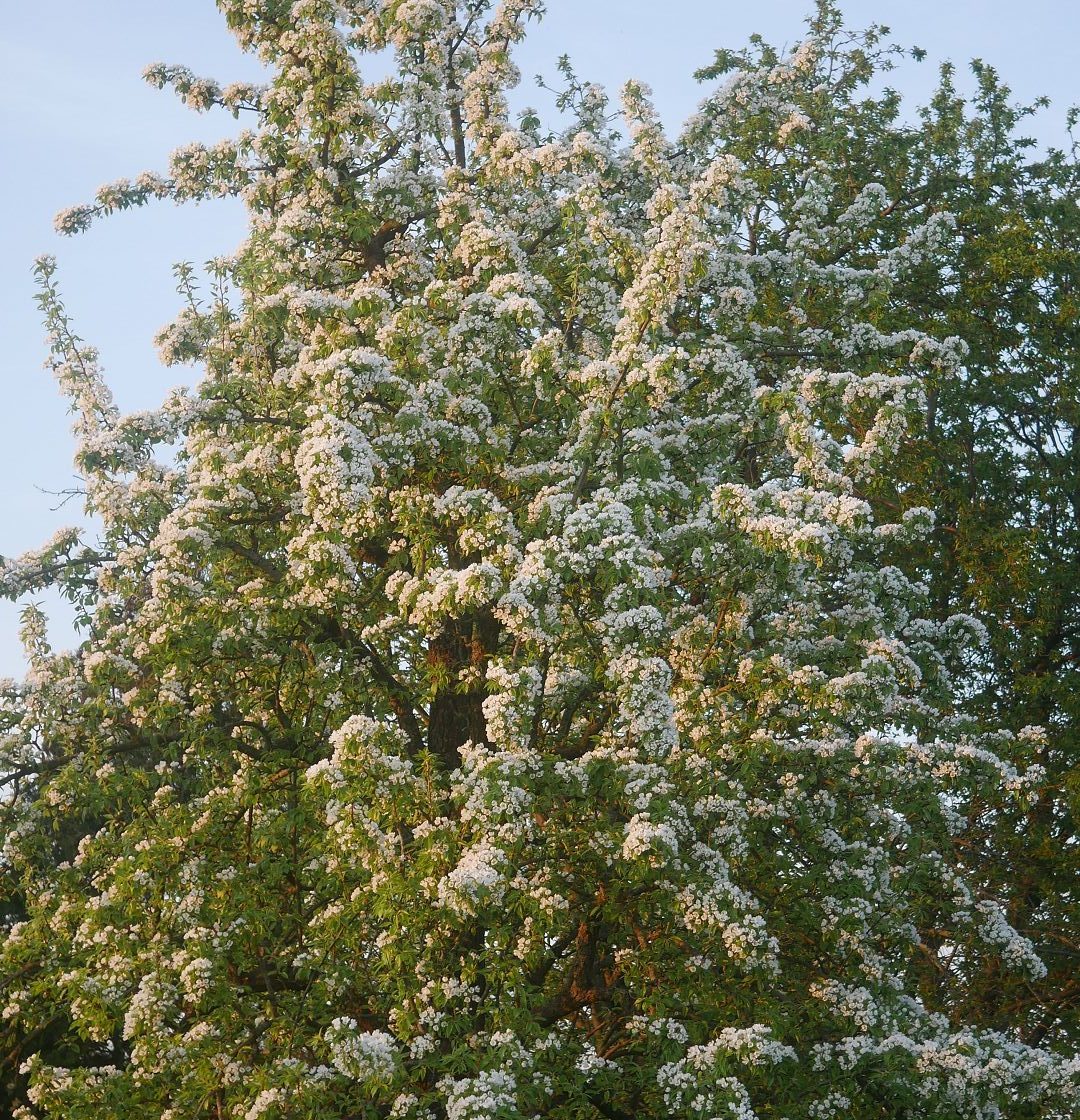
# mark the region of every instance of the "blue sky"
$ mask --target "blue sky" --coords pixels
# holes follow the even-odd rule
[[[258,65],[238,52],[211,0],[51,0],[46,4],[6,4],[0,50],[0,331],[3,342],[3,406],[0,415],[0,555],[17,555],[81,518],[76,500],[59,509],[59,493],[73,485],[68,417],[49,375],[41,368],[45,353],[30,272],[36,255],[52,252],[59,260],[59,282],[79,334],[99,348],[119,405],[124,408],[151,408],[177,380],[177,372],[159,368],[150,339],[178,308],[170,266],[181,259],[199,263],[234,246],[243,236],[240,206],[222,202],[181,209],[160,205],[115,216],[75,239],[60,239],[51,228],[55,212],[89,198],[100,183],[148,169],[163,169],[169,152],[184,142],[217,139],[237,127],[229,116],[199,116],[188,111],[170,94],[149,89],[139,74],[152,61],[178,62],[223,81],[258,78]],[[537,100],[530,88],[533,73],[553,74],[556,57],[568,52],[580,76],[616,88],[629,76],[651,83],[664,118],[673,124],[693,110],[699,93],[691,72],[711,59],[714,47],[739,47],[755,30],[777,45],[799,41],[808,4],[798,0],[711,0],[548,0],[548,14],[518,56],[524,74],[523,103]],[[997,67],[1021,99],[1047,94],[1055,104],[1031,126],[1042,141],[1062,142],[1065,108],[1080,97],[1073,56],[1080,24],[1076,0],[849,0],[843,7],[852,25],[886,22],[899,42],[927,49],[926,62],[906,65],[892,83],[918,99],[931,88],[939,61],[981,58]],[[0,603],[0,676],[22,674],[15,605]],[[43,596],[57,646],[75,642],[62,604]]]

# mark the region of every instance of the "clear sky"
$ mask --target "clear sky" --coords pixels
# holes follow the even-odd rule
[[[219,139],[237,127],[229,116],[193,115],[171,93],[152,90],[139,79],[146,63],[177,62],[222,81],[258,78],[258,65],[237,50],[211,0],[51,0],[43,5],[1,0],[4,19],[0,39],[0,363],[0,555],[16,555],[45,541],[57,528],[81,520],[77,500],[58,510],[56,493],[73,485],[68,415],[42,363],[45,353],[31,278],[32,261],[43,252],[57,255],[61,288],[80,335],[98,347],[121,408],[152,408],[176,381],[177,372],[159,368],[150,339],[178,308],[170,267],[179,260],[203,261],[234,246],[243,236],[241,207],[223,202],[179,209],[162,204],[114,216],[76,239],[60,239],[52,230],[52,217],[59,209],[88,200],[100,183],[164,166],[169,152],[184,142]],[[739,47],[755,30],[777,45],[799,42],[809,2],[789,0],[548,0],[548,14],[518,56],[525,77],[523,104],[538,100],[529,87],[532,74],[553,74],[556,57],[568,52],[580,76],[616,88],[629,76],[650,82],[664,117],[673,124],[692,111],[700,94],[691,72],[711,60],[714,47]],[[1054,105],[1032,125],[1032,133],[1048,143],[1063,142],[1065,108],[1080,99],[1075,57],[1080,21],[1078,0],[848,0],[843,6],[851,25],[886,22],[899,42],[928,50],[926,62],[906,64],[891,83],[918,98],[931,88],[939,61],[981,58],[996,66],[1021,99],[1049,95]],[[17,640],[17,607],[0,602],[0,675],[22,675],[22,656]],[[63,604],[43,596],[58,647],[75,642]]]

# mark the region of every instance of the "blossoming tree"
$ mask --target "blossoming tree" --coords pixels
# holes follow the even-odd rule
[[[86,637],[76,653],[52,653],[32,607],[23,622],[30,672],[0,708],[6,929],[0,954],[6,1099],[16,1117],[341,1118],[1071,1117],[1080,1103],[1078,1063],[964,1019],[950,993],[985,966],[1037,978],[1045,968],[964,854],[971,812],[989,800],[1025,802],[1039,776],[1011,763],[1041,732],[985,732],[957,703],[957,680],[982,629],[967,615],[935,620],[907,557],[934,514],[902,499],[890,520],[866,501],[922,406],[926,379],[948,377],[966,351],[957,338],[884,326],[890,295],[950,238],[950,216],[931,212],[879,248],[892,201],[883,187],[806,153],[819,110],[864,72],[867,43],[847,43],[829,4],[790,57],[765,53],[712,92],[676,139],[667,138],[640,83],[625,86],[619,127],[602,92],[566,73],[561,130],[509,114],[512,55],[538,0],[219,0],[237,38],[273,69],[267,87],[219,86],[173,66],[147,71],[199,109],[222,104],[256,123],[235,141],[176,152],[169,174],[115,184],[59,219],[66,231],[152,197],[242,196],[251,216],[247,242],[212,268],[210,297],[181,269],[185,309],[159,338],[165,361],[198,365],[203,379],[153,413],[122,416],[60,303],[51,261],[38,266],[55,371],[74,408],[87,505],[103,526],[91,544],[72,531],[2,569],[8,596],[55,584],[77,604]],[[365,81],[368,55],[392,56],[391,77]]]

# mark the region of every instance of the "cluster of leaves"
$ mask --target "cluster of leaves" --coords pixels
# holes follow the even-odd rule
[[[703,79],[722,78],[675,140],[666,136],[640,83],[624,87],[620,124],[602,91],[566,74],[561,131],[509,113],[513,47],[541,6],[534,0],[219,0],[231,28],[273,71],[267,87],[221,87],[174,66],[147,72],[193,105],[253,114],[257,127],[222,145],[176,152],[168,174],[114,184],[59,219],[65,230],[154,197],[241,196],[251,213],[248,241],[212,270],[210,297],[181,269],[186,308],[159,337],[164,360],[199,366],[202,380],[152,413],[120,416],[95,361],[66,319],[47,260],[39,267],[55,372],[73,405],[88,506],[104,527],[91,547],[70,531],[0,571],[7,596],[57,585],[76,603],[87,637],[75,653],[53,654],[34,608],[23,619],[30,673],[0,705],[3,1107],[17,1117],[372,1117],[512,1120],[517,1117],[1069,1118],[1080,1104],[1075,988],[1063,982],[1078,933],[1066,870],[1075,850],[1068,804],[1075,514],[1069,340],[1075,229],[1074,160],[1029,161],[1007,93],[985,67],[971,107],[944,81],[919,130],[903,125],[896,96],[865,92],[894,56],[880,29],[852,37],[826,1],[796,52],[724,52]],[[363,80],[369,54],[394,57],[390,78]]]

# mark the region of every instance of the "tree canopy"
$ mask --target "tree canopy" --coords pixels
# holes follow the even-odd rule
[[[513,55],[539,0],[218,0],[230,28],[273,72],[266,86],[221,85],[170,64],[146,72],[198,110],[221,105],[253,122],[237,139],[175,152],[168,173],[113,184],[57,219],[65,232],[150,199],[243,198],[250,230],[234,256],[177,272],[184,308],[158,338],[163,362],[195,366],[200,379],[152,412],[122,415],[62,305],[53,260],[37,264],[54,371],[73,408],[86,505],[102,527],[93,541],[72,530],[0,569],[0,591],[13,599],[56,586],[75,604],[84,638],[74,652],[51,651],[37,607],[23,614],[29,673],[0,703],[0,991],[0,1105],[16,1117],[460,1120],[687,1118],[1069,1118],[1080,1108],[1076,797],[1078,612],[1077,173],[1072,152],[1036,153],[1020,132],[1027,112],[984,64],[970,105],[955,91],[951,70],[916,123],[879,80],[899,55],[880,27],[855,35],[823,0],[796,50],[718,51],[699,112],[669,137],[640,82],[624,86],[619,109],[564,63],[557,121],[512,112]],[[392,61],[388,78],[364,78],[371,57]]]

